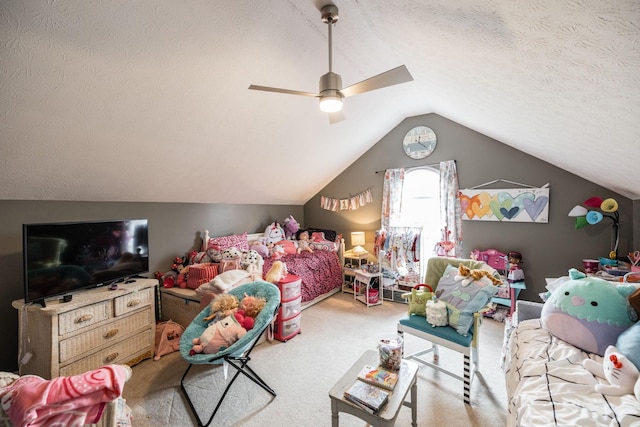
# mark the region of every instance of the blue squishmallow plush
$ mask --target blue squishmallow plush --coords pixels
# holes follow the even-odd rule
[[[570,279],[555,289],[545,303],[541,313],[541,319],[543,327],[556,337],[588,352],[597,354],[602,356],[609,345],[615,345],[618,336],[637,321],[637,314],[628,302],[627,297],[636,290],[636,286],[612,283],[596,277],[589,277],[575,269],[570,269],[569,274]]]

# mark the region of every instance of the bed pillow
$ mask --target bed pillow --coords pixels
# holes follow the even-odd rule
[[[449,320],[449,325],[455,329],[460,335],[467,336],[473,324],[474,313],[483,308],[496,293],[499,289],[492,284],[490,280],[484,277],[479,280],[473,281],[466,286],[462,286],[462,282],[455,279],[458,274],[458,268],[448,265],[445,269],[445,271],[438,283],[435,293],[437,298],[447,304],[447,308]]]
[[[225,236],[210,238],[208,244],[208,248],[216,249],[219,251],[223,251],[231,247],[235,247],[242,252],[249,250],[248,241],[246,231],[242,234]]]
[[[335,242],[324,240],[326,241],[315,241],[309,242],[309,246],[314,250],[336,252],[338,251],[338,244]]]
[[[615,346],[618,351],[625,356],[640,370],[640,322],[636,322],[636,323],[623,332],[618,338]]]

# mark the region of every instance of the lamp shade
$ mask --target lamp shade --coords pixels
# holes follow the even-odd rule
[[[365,245],[365,233],[363,232],[352,232],[351,235],[351,245],[354,246],[360,246]]]
[[[589,224],[588,223],[585,216],[579,216],[575,218],[575,228],[576,230],[584,227]]]
[[[584,205],[589,207],[596,208],[600,208],[601,205],[603,201],[602,198],[596,196],[588,199],[584,201]]]
[[[584,207],[580,205],[576,205],[568,214],[569,217],[575,217],[586,216],[588,210]]]
[[[603,214],[599,212],[595,211],[589,211],[586,216],[586,220],[589,224],[593,225],[598,223],[602,221],[603,217]]]
[[[617,211],[618,209],[618,204],[616,200],[612,198],[608,198],[603,201],[600,207],[601,210],[608,213],[612,213]]]

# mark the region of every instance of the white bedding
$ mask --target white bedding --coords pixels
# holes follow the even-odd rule
[[[610,396],[593,392],[593,387],[598,380],[582,367],[582,360],[588,357],[598,361],[603,359],[599,356],[586,353],[554,337],[542,327],[539,319],[522,321],[512,333],[509,342],[505,373],[508,401],[508,426],[640,426],[640,403],[634,395]]]

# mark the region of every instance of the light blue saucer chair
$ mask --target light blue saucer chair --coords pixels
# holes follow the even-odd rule
[[[478,304],[476,309],[466,314],[472,323],[466,336],[459,333],[452,326],[442,326],[434,327],[422,316],[411,314],[404,317],[398,321],[397,328],[398,334],[403,337],[405,333],[415,336],[429,342],[431,346],[409,355],[403,355],[404,358],[414,360],[463,382],[464,403],[471,405],[470,393],[472,381],[479,366],[479,328],[481,324],[483,310],[488,302],[490,295],[486,295],[486,299]],[[441,257],[433,257],[428,260],[425,280],[437,293],[437,286],[448,265],[458,268],[460,263],[472,269],[486,268],[488,264],[476,260]],[[447,370],[438,365],[439,351],[439,346],[447,348],[463,355],[463,365],[458,372]],[[427,360],[424,356],[433,352],[433,361]],[[496,272],[495,276],[499,277]]]
[[[220,408],[223,401],[233,384],[241,373],[245,376],[275,397],[276,392],[263,381],[249,365],[251,359],[250,354],[260,338],[271,324],[278,312],[280,305],[280,291],[276,286],[267,282],[259,281],[242,285],[227,292],[234,295],[240,300],[245,294],[257,297],[261,297],[266,300],[266,304],[255,320],[254,327],[241,338],[229,347],[214,354],[207,354],[199,353],[190,355],[193,339],[198,338],[207,327],[209,322],[202,320],[209,315],[209,306],[205,307],[184,331],[180,341],[180,352],[183,359],[189,363],[187,368],[182,377],[180,385],[190,408],[197,420],[199,426],[208,426]],[[184,384],[189,372],[194,365],[220,365],[226,362],[236,370],[216,404],[212,414],[205,425],[201,419],[187,390],[190,384]],[[202,395],[202,390],[198,388],[198,393]]]

